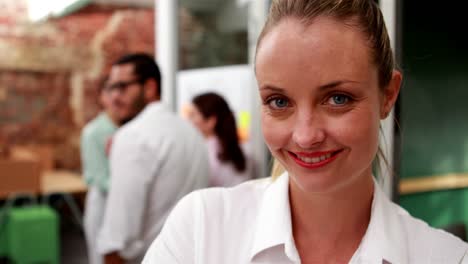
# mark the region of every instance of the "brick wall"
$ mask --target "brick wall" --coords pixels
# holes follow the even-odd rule
[[[124,53],[138,51],[154,53],[154,9],[141,9],[91,5],[71,15],[41,23],[32,25],[26,22],[26,10],[23,0],[0,0],[0,6],[4,8],[0,15],[0,146],[19,144],[45,144],[53,146],[54,160],[57,168],[79,170],[79,141],[80,131],[84,124],[96,115],[100,110],[96,99],[99,80],[106,74],[112,62]]]

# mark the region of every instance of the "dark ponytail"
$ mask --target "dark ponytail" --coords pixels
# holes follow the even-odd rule
[[[222,162],[232,162],[235,168],[239,172],[243,172],[246,168],[246,159],[239,145],[239,139],[237,133],[236,124],[234,116],[226,101],[218,94],[209,92],[211,93],[206,93],[196,96],[192,101],[195,106],[198,109],[205,119],[212,117],[216,117],[216,123],[214,131],[220,143],[221,147],[218,157]]]

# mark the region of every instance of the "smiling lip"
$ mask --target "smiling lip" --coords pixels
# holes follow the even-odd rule
[[[296,152],[289,152],[288,150],[288,153],[298,165],[310,169],[314,169],[322,167],[326,165],[336,159],[339,153],[341,153],[341,150],[333,150],[335,151],[316,152],[310,153]]]

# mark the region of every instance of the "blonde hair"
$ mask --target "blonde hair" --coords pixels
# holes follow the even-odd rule
[[[306,25],[312,24],[316,18],[321,16],[330,17],[354,27],[360,30],[367,38],[369,45],[371,57],[378,69],[379,83],[380,90],[384,90],[391,81],[393,71],[396,67],[388,33],[385,25],[383,16],[377,4],[372,0],[273,0],[270,8],[269,15],[257,42],[257,50],[265,36],[278,24],[285,18],[296,18]],[[381,169],[379,160],[383,160],[388,168],[388,163],[380,145],[373,163],[377,174],[380,174]],[[273,180],[280,176],[285,170],[281,164],[275,158],[271,173]]]
[[[274,159],[271,171],[271,176],[273,180],[275,180],[285,172],[285,170],[283,166],[281,164],[277,159]]]
[[[375,64],[378,68],[379,76],[379,86],[383,89],[389,84],[395,66],[393,54],[383,16],[377,4],[371,0],[273,0],[270,8],[269,15],[257,42],[257,50],[265,36],[280,22],[286,18],[296,18],[306,25],[312,24],[315,19],[321,16],[331,17],[361,30],[368,39],[371,55]]]

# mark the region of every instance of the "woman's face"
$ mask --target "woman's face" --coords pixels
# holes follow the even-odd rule
[[[193,125],[198,128],[201,133],[206,137],[213,135],[214,131],[215,122],[213,119],[215,118],[205,118],[196,106],[196,105],[192,104],[188,112],[188,118]]]
[[[363,177],[371,177],[371,165],[378,148],[379,122],[390,110],[399,91],[384,93],[378,88],[378,70],[372,62],[364,35],[355,28],[330,18],[319,17],[309,26],[304,25],[295,19],[284,19],[265,36],[258,49],[256,59],[256,73],[262,101],[262,129],[267,144],[274,157],[278,159],[289,173],[292,180],[292,184],[305,191],[316,193],[330,192],[357,181]]]

